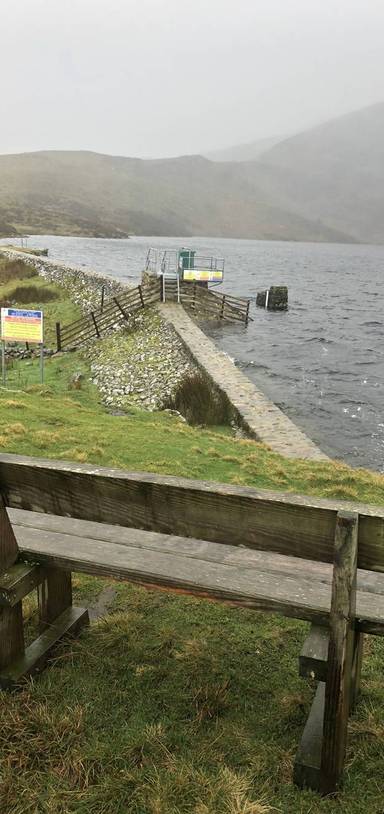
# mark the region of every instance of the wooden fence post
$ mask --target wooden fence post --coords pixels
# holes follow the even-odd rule
[[[129,315],[121,305],[116,297],[113,297],[113,301],[114,301],[117,307],[120,311],[126,321],[129,321]]]
[[[100,338],[100,333],[97,324],[94,312],[92,310],[91,315],[91,317],[94,325],[97,338]]]
[[[142,290],[142,286],[140,284],[138,287],[141,303],[143,308],[145,307],[145,303]]]
[[[61,342],[61,331],[60,322],[56,322],[56,334],[57,348],[57,352],[61,351],[62,347]]]

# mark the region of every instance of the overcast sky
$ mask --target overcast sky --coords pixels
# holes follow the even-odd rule
[[[152,157],[194,153],[299,130],[326,119],[384,99],[384,0],[2,0],[0,38],[0,153],[47,149],[86,149],[113,154]]]

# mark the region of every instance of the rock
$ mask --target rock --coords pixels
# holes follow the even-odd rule
[[[84,374],[80,371],[73,374],[70,379],[69,385],[69,389],[77,390],[81,389],[83,380],[84,380]]]
[[[287,310],[288,306],[288,288],[285,286],[271,286],[269,290],[265,290],[257,293],[256,300],[256,305],[260,307],[267,307],[268,310]]]

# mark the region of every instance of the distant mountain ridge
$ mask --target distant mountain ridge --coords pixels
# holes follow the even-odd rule
[[[305,216],[292,213],[274,202],[254,181],[250,183],[237,164],[214,163],[200,156],[189,156],[172,159],[146,160],[110,156],[87,152],[44,152],[0,157],[0,206],[10,227],[22,233],[44,233],[118,237],[134,234],[189,236],[196,235],[266,239],[331,241],[348,239],[345,235],[319,223],[311,223]]]
[[[283,136],[277,136],[264,138],[251,142],[220,149],[215,151],[210,151],[202,155],[212,161],[235,162],[252,161],[257,160],[266,152],[276,145],[283,141],[287,137]]]
[[[252,183],[277,205],[349,235],[357,242],[384,244],[384,103],[378,103],[324,123],[304,132],[285,138],[261,153],[256,161],[248,161],[238,165],[248,183]]]
[[[359,242],[384,243],[384,102],[347,115],[278,142],[260,152],[256,160],[213,161],[201,156],[183,156],[176,158],[147,160],[104,155],[83,151],[50,151],[0,156],[0,235],[10,236],[15,233],[47,233],[117,237],[133,234],[188,236],[192,235],[280,240]],[[251,146],[243,145],[243,157]]]

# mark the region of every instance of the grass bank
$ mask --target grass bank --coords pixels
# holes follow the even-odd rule
[[[63,647],[48,670],[18,695],[0,694],[0,811],[6,814],[266,814],[271,811],[293,814],[383,812],[384,694],[382,683],[384,644],[379,640],[367,640],[361,701],[351,722],[346,785],[338,800],[321,800],[313,793],[297,791],[291,784],[292,761],[309,709],[313,689],[297,675],[297,659],[307,626],[302,623],[197,600],[86,577],[77,577],[76,597],[79,602],[94,602],[101,595],[113,613],[94,624],[86,634]],[[18,363],[27,373],[11,374],[9,390],[0,390],[0,451],[94,463],[379,504],[384,504],[384,477],[326,461],[317,463],[284,459],[251,440],[235,439],[228,428],[191,428],[169,413],[148,413],[132,408],[128,415],[111,415],[101,406],[98,391],[90,384],[88,363],[78,354],[66,354],[46,360],[46,385],[33,384],[34,363]],[[43,304],[50,332],[57,317],[64,323],[73,309],[60,288],[54,287],[59,298]],[[73,372],[82,372],[81,389],[70,389]],[[22,276],[11,280],[13,290],[22,283]],[[34,606],[29,604],[26,609],[33,625]],[[0,299],[10,292],[8,288],[0,287]],[[50,286],[34,277],[33,284]]]

